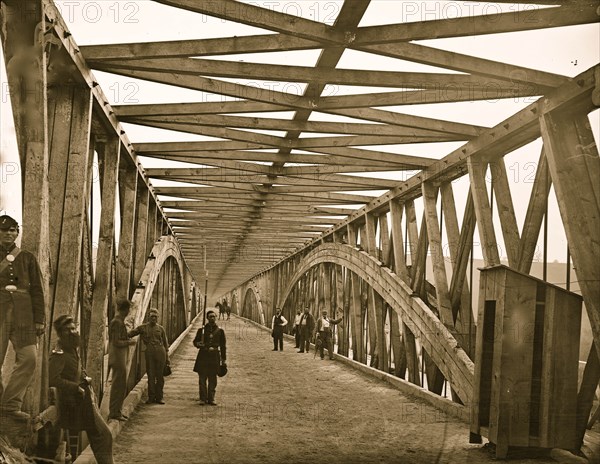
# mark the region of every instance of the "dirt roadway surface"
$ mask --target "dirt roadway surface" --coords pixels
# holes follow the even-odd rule
[[[141,403],[126,424],[115,444],[115,459],[120,464],[147,463],[151,464],[250,463],[264,464],[367,463],[435,463],[478,464],[494,462],[493,456],[482,446],[468,444],[468,425],[445,415],[429,405],[404,395],[384,382],[370,378],[339,362],[314,358],[314,352],[299,354],[292,343],[284,341],[284,352],[273,352],[271,334],[233,316],[231,320],[219,323],[227,335],[229,374],[219,380],[216,397],[217,407],[199,406],[197,376],[192,370],[197,350],[191,344],[198,325],[190,333],[172,359],[175,368],[165,385],[165,405],[148,405]],[[551,458],[539,459],[510,459],[510,463],[555,463]]]

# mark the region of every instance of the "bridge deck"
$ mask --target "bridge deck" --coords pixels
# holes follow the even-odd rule
[[[117,462],[132,464],[139,463],[312,463],[318,462],[339,463],[482,463],[494,461],[492,454],[483,446],[468,444],[468,425],[439,411],[427,404],[403,394],[385,382],[367,376],[338,361],[321,360],[312,353],[299,355],[291,342],[285,341],[284,352],[272,352],[271,334],[233,315],[231,321],[220,322],[228,337],[228,375],[219,380],[216,399],[218,407],[199,406],[197,376],[192,370],[196,352],[191,342],[199,324],[197,322],[173,357],[174,372],[166,381],[164,406],[140,404],[124,427],[116,442],[115,455]],[[549,459],[517,459],[510,462],[535,463],[556,462]]]

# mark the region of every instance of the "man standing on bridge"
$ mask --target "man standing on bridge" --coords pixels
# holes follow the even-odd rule
[[[215,398],[215,394],[217,383],[217,373],[221,364],[225,365],[226,361],[226,339],[224,331],[216,323],[216,314],[213,310],[207,312],[208,323],[202,328],[198,329],[197,333],[193,342],[194,346],[199,349],[193,370],[199,374],[199,394],[200,406],[205,404],[216,406]]]
[[[8,383],[4,389],[0,378],[0,393],[1,405],[0,416],[9,416],[21,420],[29,420],[29,415],[21,410],[26,390],[33,377],[36,365],[36,350],[37,336],[43,335],[45,327],[45,307],[41,273],[36,259],[34,255],[17,247],[15,242],[19,234],[19,226],[16,220],[7,215],[1,215],[0,220],[0,369],[5,361],[9,339],[16,353],[16,360]]]
[[[52,352],[49,358],[49,386],[57,388],[58,392],[59,418],[58,425],[73,432],[85,430],[95,457],[98,464],[113,464],[112,448],[113,444],[111,432],[98,410],[90,383],[91,379],[86,374],[82,367],[79,353],[80,337],[72,316],[60,315],[53,323],[58,339],[57,347]]]
[[[314,327],[314,317],[310,314],[310,310],[308,306],[306,306],[303,314],[300,320],[298,329],[300,330],[300,349],[298,353],[310,352],[310,340]]]
[[[327,311],[323,309],[322,313],[322,317],[318,320],[316,328],[317,333],[320,340],[320,344],[319,348],[320,352],[320,358],[324,360],[324,348],[327,347],[329,358],[330,360],[333,359],[333,354],[332,331],[333,326],[339,324],[342,320],[342,318],[336,319],[329,319],[327,315]]]
[[[163,400],[164,376],[163,372],[165,364],[170,365],[168,353],[168,342],[165,330],[162,326],[157,323],[158,319],[158,311],[155,307],[148,310],[149,322],[143,324],[128,332],[128,337],[140,335],[145,345],[146,350],[145,354],[147,377],[148,375],[148,398],[147,403],[165,404]]]
[[[125,320],[130,310],[131,304],[130,300],[122,299],[117,304],[117,311],[109,326],[109,339],[108,362],[109,368],[112,372],[112,377],[110,391],[109,419],[120,420],[126,420],[127,416],[123,415],[121,409],[127,393],[126,389],[127,377],[127,361],[130,345],[135,345],[136,341],[128,338]]]

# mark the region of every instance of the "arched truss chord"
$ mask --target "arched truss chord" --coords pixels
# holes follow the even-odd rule
[[[153,248],[150,256],[142,273],[139,284],[132,297],[133,307],[132,315],[136,325],[142,323],[151,300],[154,287],[158,280],[158,276],[161,270],[163,265],[168,258],[172,257],[176,260],[180,277],[187,275],[187,270],[184,266],[184,261],[181,252],[177,243],[172,236],[162,236],[156,243]],[[191,297],[185,300],[185,313],[189,314],[191,307]]]
[[[257,320],[259,322],[264,325],[265,323],[265,315],[259,289],[257,283],[253,280],[251,280],[246,288],[243,292],[243,297],[241,311],[241,315],[244,317],[248,317],[253,320]],[[252,309],[256,307],[257,314],[255,315],[253,311],[249,314],[247,313],[247,309],[250,305]],[[251,300],[250,298],[254,298]]]
[[[285,303],[297,281],[313,267],[321,263],[332,263],[343,266],[353,272],[370,285],[396,313],[409,328],[414,335],[420,339],[421,343],[463,402],[467,403],[471,400],[474,375],[474,364],[449,331],[422,300],[414,295],[410,287],[389,269],[381,266],[379,261],[369,255],[350,246],[332,243],[326,243],[314,249],[306,255],[289,280],[279,300],[281,306]]]

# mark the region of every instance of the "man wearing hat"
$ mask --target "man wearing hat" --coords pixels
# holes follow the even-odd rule
[[[216,323],[217,314],[212,310],[207,312],[208,323],[202,328],[198,329],[197,333],[193,342],[194,346],[199,349],[193,370],[199,374],[199,392],[200,406],[205,404],[216,406],[215,398],[215,394],[217,383],[217,374],[221,365],[226,366],[226,338],[223,329],[219,328]]]
[[[90,383],[91,379],[87,375],[81,364],[79,353],[80,337],[72,316],[62,315],[55,319],[53,325],[58,337],[58,344],[49,356],[49,387],[57,387],[58,393],[59,417],[58,422],[59,426],[70,431],[75,432],[82,430],[86,431],[94,455],[98,464],[113,464],[112,445],[112,436],[110,430],[98,410]]]
[[[3,214],[0,218],[0,369],[3,364],[7,351],[9,339],[16,354],[15,364],[7,384],[4,389],[0,377],[0,396],[1,400],[0,415],[25,420],[29,419],[29,415],[21,410],[24,396],[27,388],[33,377],[36,365],[36,349],[37,337],[45,332],[45,305],[40,268],[34,255],[16,246],[15,242],[19,234],[19,225],[13,218]]]
[[[158,319],[158,310],[155,308],[150,308],[148,312],[148,322],[141,325],[128,332],[128,337],[140,335],[145,345],[146,350],[145,352],[146,368],[148,379],[148,398],[147,403],[165,404],[163,399],[164,377],[163,372],[166,364],[170,365],[168,353],[168,342],[165,330],[162,326],[157,323]]]
[[[297,352],[300,353],[309,352],[310,348],[310,338],[311,338],[315,323],[314,318],[310,313],[310,308],[306,306],[303,313],[299,323],[300,337],[300,350]]]

